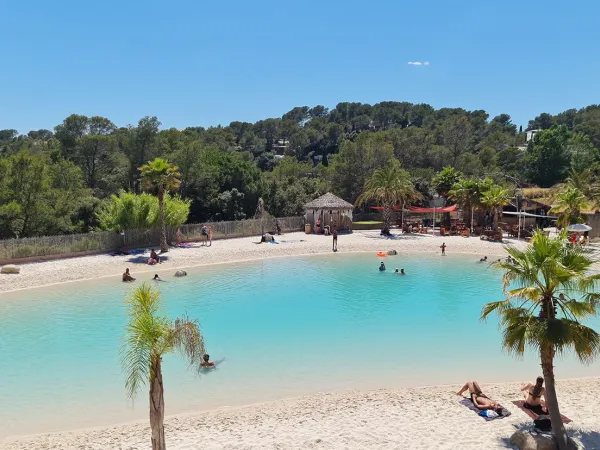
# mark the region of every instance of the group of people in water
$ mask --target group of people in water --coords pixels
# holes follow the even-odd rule
[[[129,268],[126,268],[126,269],[122,276],[122,281],[125,282],[132,282],[136,280],[136,278],[132,277],[131,273]],[[182,277],[187,275],[187,272],[183,270],[177,270],[174,275],[176,277]],[[166,280],[161,279],[158,274],[155,274],[153,278],[152,277],[152,281],[161,282],[166,282]]]
[[[396,268],[393,273],[396,274],[400,275],[404,275],[406,274],[404,269],[403,268],[401,269]],[[380,272],[384,272],[387,270],[385,265],[383,261],[380,263],[379,270]]]
[[[500,416],[504,416],[510,414],[504,407],[484,394],[480,386],[477,381],[468,381],[456,394],[462,397],[464,392],[469,391],[469,397],[474,406],[481,411],[491,410]],[[548,411],[542,398],[545,397],[544,378],[540,376],[536,379],[535,384],[527,383],[522,384],[521,391],[524,397],[523,407],[530,410],[537,415],[547,415]]]

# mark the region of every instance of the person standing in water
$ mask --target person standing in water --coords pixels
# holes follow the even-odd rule
[[[444,241],[440,247],[441,248],[441,252],[442,256],[445,256],[446,245]]]
[[[333,246],[332,250],[335,252],[337,251],[338,233],[336,228],[334,226],[332,234],[333,238]]]
[[[379,267],[379,271],[382,272],[386,271],[386,268],[384,262],[382,261]]]

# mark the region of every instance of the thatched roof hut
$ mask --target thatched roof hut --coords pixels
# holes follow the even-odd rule
[[[322,233],[326,227],[332,228],[334,226],[340,229],[351,229],[352,221],[352,212],[355,206],[331,193],[326,193],[320,197],[304,205],[306,224],[310,224],[311,228],[317,233]]]

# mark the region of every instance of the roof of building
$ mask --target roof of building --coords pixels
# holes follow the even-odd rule
[[[328,209],[326,208],[335,209],[353,209],[354,205],[338,197],[331,193],[326,193],[320,197],[304,205],[304,209]]]

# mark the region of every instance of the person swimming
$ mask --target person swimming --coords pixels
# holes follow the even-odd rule
[[[203,357],[203,361],[200,365],[201,367],[208,368],[213,368],[215,367],[215,363],[211,361],[210,362],[210,358],[209,354],[204,354]]]
[[[161,282],[165,281],[160,278],[158,274],[155,274],[152,280],[154,281]]]
[[[396,274],[400,274],[400,272],[398,268],[396,268],[394,272]]]
[[[403,269],[401,269],[400,273],[401,275],[405,275],[405,270]]]
[[[382,261],[379,267],[379,271],[382,272],[386,271],[386,268],[384,262]]]
[[[479,260],[480,264],[482,262],[486,262],[487,260],[487,256],[485,256]]]

